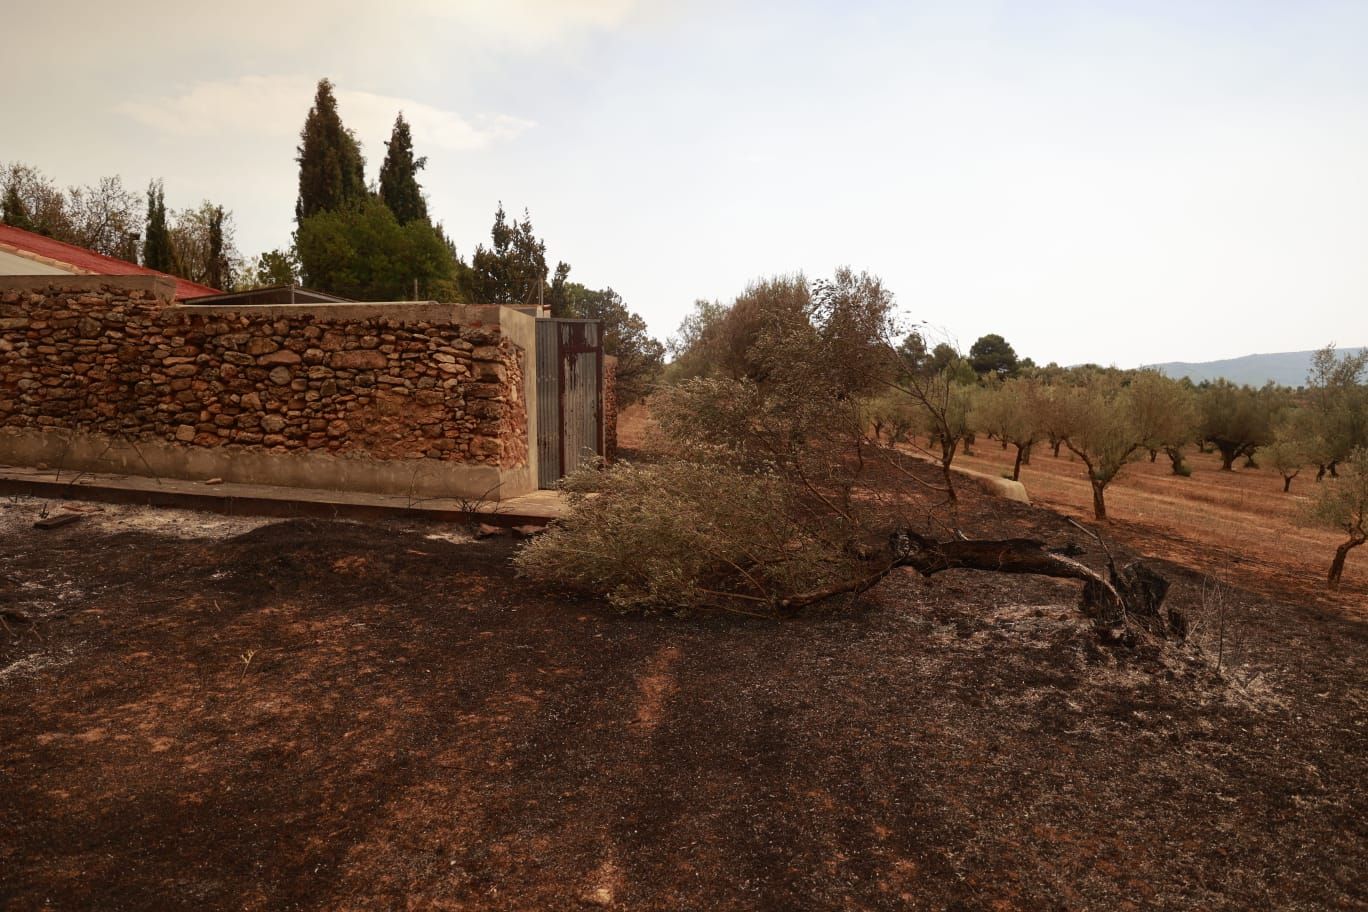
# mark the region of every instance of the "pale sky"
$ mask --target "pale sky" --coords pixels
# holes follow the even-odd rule
[[[818,278],[845,264],[881,275],[909,316],[944,328],[964,347],[994,331],[1040,363],[1193,361],[1368,341],[1368,2],[1310,0],[1129,2],[653,2],[649,0],[322,0],[152,3],[46,0],[5,9],[7,90],[0,94],[0,161],[26,161],[66,185],[118,173],[135,189],[160,176],[173,209],[211,199],[233,209],[244,254],[289,244],[296,190],[295,143],[320,75],[336,82],[343,121],[358,134],[374,181],[397,109],[412,121],[430,207],[466,257],[487,235],[498,200],[517,213],[527,206],[551,259],[571,262],[573,280],[617,289],[663,340],[698,297],[730,301],[752,278],[799,270]]]

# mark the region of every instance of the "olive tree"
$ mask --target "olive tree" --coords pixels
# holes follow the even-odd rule
[[[1045,436],[1041,418],[1044,402],[1040,384],[1030,380],[1015,379],[983,389],[975,401],[973,412],[974,427],[999,439],[1004,446],[1011,445],[1016,449],[1011,479],[1019,481],[1021,466],[1029,457],[1031,448]]]
[[[1368,448],[1360,447],[1350,452],[1344,464],[1345,471],[1322,486],[1309,511],[1310,518],[1319,524],[1337,529],[1347,534],[1347,539],[1337,547],[1327,578],[1328,588],[1338,590],[1348,552],[1368,542]]]
[[[1192,474],[1183,459],[1182,448],[1196,439],[1199,420],[1195,400],[1190,388],[1155,371],[1142,370],[1134,373],[1129,381],[1129,397],[1137,427],[1147,434],[1141,445],[1153,454],[1162,449],[1170,459],[1172,474],[1186,476]]]
[[[1106,519],[1105,490],[1127,463],[1133,461],[1147,443],[1165,436],[1161,415],[1154,407],[1154,385],[1143,377],[1128,385],[1116,376],[1097,374],[1090,377],[1085,385],[1071,388],[1064,392],[1062,406],[1066,410],[1069,429],[1063,443],[1085,464],[1093,496],[1094,515],[1098,519]]]
[[[1200,431],[1202,438],[1214,445],[1221,455],[1223,471],[1231,471],[1234,460],[1242,456],[1250,458],[1258,448],[1272,442],[1277,393],[1269,388],[1255,390],[1247,386],[1236,386],[1221,378],[1203,390],[1199,398],[1201,418]]]
[[[1335,475],[1339,464],[1357,447],[1368,446],[1368,390],[1363,383],[1364,374],[1368,371],[1368,349],[1338,355],[1333,342],[1315,353],[1308,375],[1306,388],[1308,412],[1314,429],[1309,435],[1319,442],[1316,462],[1319,467],[1317,481],[1326,474]]]

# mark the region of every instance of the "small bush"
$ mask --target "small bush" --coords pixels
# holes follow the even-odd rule
[[[814,590],[849,575],[856,565],[816,529],[799,523],[789,487],[773,475],[740,472],[728,465],[708,460],[670,461],[649,465],[618,464],[605,470],[584,470],[566,479],[563,487],[571,497],[569,515],[518,553],[514,564],[525,577],[587,595],[602,596],[619,609],[676,611],[701,607],[770,609],[792,594]]]

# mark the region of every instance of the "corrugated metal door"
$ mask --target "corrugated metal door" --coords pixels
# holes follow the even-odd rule
[[[539,462],[538,483],[540,488],[552,488],[560,478],[604,452],[602,397],[603,352],[601,322],[588,320],[543,319],[537,321],[538,458]]]

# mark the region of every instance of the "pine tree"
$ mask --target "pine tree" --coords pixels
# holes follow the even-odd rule
[[[426,157],[414,158],[410,126],[400,112],[395,121],[390,140],[386,143],[387,152],[379,173],[379,188],[380,196],[402,225],[411,221],[428,219],[426,203],[417,179],[417,172],[426,165]]]
[[[167,221],[163,187],[160,181],[154,181],[148,186],[148,205],[142,253],[144,267],[172,274],[176,269],[176,260]]]
[[[497,304],[514,306],[538,304],[545,289],[545,282],[548,272],[545,256],[545,244],[536,235],[526,209],[522,222],[509,220],[500,201],[491,230],[492,247],[478,246],[473,255],[463,294],[469,300],[484,304]]]
[[[331,82],[325,78],[319,81],[315,100],[301,132],[301,143],[297,150],[297,161],[300,167],[298,200],[296,206],[296,220],[300,222],[315,214],[361,203],[365,198],[364,159],[355,136],[343,126],[339,116]]]
[[[34,225],[21,196],[16,183],[12,182],[7,185],[3,199],[0,203],[0,220],[13,227],[31,231],[34,230]]]

